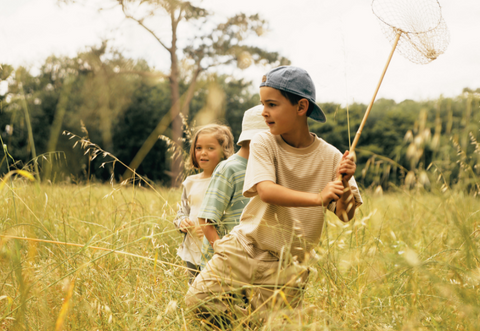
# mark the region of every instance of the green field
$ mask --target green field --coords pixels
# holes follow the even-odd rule
[[[17,180],[0,190],[0,234],[60,242],[50,243],[1,238],[0,249],[0,329],[11,330],[145,330],[194,330],[202,328],[202,322],[194,318],[185,307],[183,298],[188,286],[186,271],[175,253],[181,237],[172,224],[180,194],[177,190],[99,184],[81,185],[36,185]],[[302,310],[297,318],[272,319],[251,329],[351,330],[480,330],[478,319],[480,312],[480,205],[477,198],[449,190],[444,193],[400,190],[383,195],[363,191],[365,203],[358,211],[354,221],[344,225],[330,213],[317,249],[320,259],[310,277]],[[248,328],[238,320],[234,326],[239,330]],[[116,250],[122,252],[94,249],[90,246]],[[86,246],[70,246],[59,243],[74,243]]]

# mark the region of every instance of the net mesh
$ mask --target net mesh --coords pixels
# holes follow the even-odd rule
[[[449,43],[449,32],[446,24],[442,16],[440,5],[437,0],[372,0],[372,10],[381,22],[382,29],[388,40],[393,44],[397,34],[401,34],[397,46],[397,51],[412,62],[420,64],[426,64],[434,60],[440,55],[444,53]]]

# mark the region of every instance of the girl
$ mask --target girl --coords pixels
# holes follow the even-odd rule
[[[189,176],[185,180],[182,184],[183,190],[180,206],[176,217],[174,223],[179,230],[185,234],[184,240],[178,249],[177,254],[180,258],[186,262],[190,276],[189,283],[191,283],[199,272],[201,260],[201,250],[203,238],[203,232],[199,225],[197,215],[213,172],[218,163],[232,155],[234,151],[233,144],[233,137],[229,127],[222,125],[212,124],[201,127],[197,130],[191,142],[190,155],[190,162],[192,168],[204,170],[201,173]]]

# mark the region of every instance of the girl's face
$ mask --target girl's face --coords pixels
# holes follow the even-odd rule
[[[217,165],[222,159],[222,148],[214,134],[206,134],[199,134],[195,146],[195,156],[200,169],[203,169],[206,174],[211,174]]]

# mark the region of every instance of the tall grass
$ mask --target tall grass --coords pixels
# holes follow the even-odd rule
[[[135,176],[117,185],[113,179],[109,185],[91,181],[77,185],[38,183],[34,185],[19,177],[12,181],[3,180],[0,190],[0,329],[11,330],[196,330],[206,327],[205,321],[196,318],[184,305],[184,296],[188,288],[188,275],[184,264],[176,255],[176,249],[183,238],[173,225],[181,190],[161,188],[132,172]],[[262,324],[242,323],[255,320],[258,315],[233,321],[232,329],[271,330],[480,330],[478,319],[480,315],[480,205],[478,201],[479,185],[477,167],[473,161],[480,153],[478,141],[471,134],[470,143],[475,146],[474,155],[467,155],[464,147],[452,139],[463,174],[453,187],[445,178],[445,167],[433,163],[427,168],[421,164],[424,141],[410,149],[411,169],[405,169],[404,187],[391,186],[388,193],[383,193],[380,185],[362,191],[364,202],[353,221],[343,224],[331,213],[327,214],[323,235],[316,248],[319,258],[311,270],[302,308],[288,315],[272,313]],[[89,141],[87,137],[80,137],[67,133],[69,137],[76,140],[91,160],[97,157],[106,157],[113,168],[120,160]],[[167,140],[173,157],[185,158],[184,151],[175,150],[175,144]]]
[[[183,301],[187,288],[187,274],[182,262],[176,256],[176,249],[182,238],[172,224],[181,191],[158,188],[156,193],[149,188],[104,184],[42,186],[38,189],[18,179],[13,190],[17,205],[12,204],[12,193],[6,188],[0,192],[0,234],[57,241],[57,244],[13,239],[2,237],[0,245],[0,327],[6,330],[17,329],[119,330],[134,329],[196,330],[203,324],[186,311]],[[442,193],[400,190],[384,195],[364,192],[365,203],[359,210],[354,221],[344,225],[331,214],[327,219],[321,241],[316,249],[320,258],[311,273],[300,318],[275,320],[256,327],[260,329],[286,328],[316,330],[386,330],[432,329],[437,330],[478,330],[480,310],[480,267],[479,262],[480,208],[477,199],[452,190]],[[80,243],[85,247],[66,246],[60,243]],[[113,251],[92,249],[88,246],[107,248]],[[115,251],[127,252],[132,255],[119,254]],[[243,330],[246,325],[233,325]]]
[[[164,262],[176,264],[175,249],[178,240],[176,230],[171,226],[177,192],[162,189],[162,199],[143,188],[113,188],[101,185],[77,186],[41,186],[39,193],[30,186],[17,184],[16,189],[18,223],[14,221],[12,204],[6,190],[2,191],[2,219],[0,233],[9,236],[18,236],[103,247],[138,255],[134,257],[92,249],[65,246],[60,244],[40,243],[2,238],[1,249],[0,294],[1,320],[6,329],[29,326],[35,329],[54,329],[68,286],[75,280],[75,285],[71,299],[71,310],[64,324],[70,329],[104,328],[109,325],[113,328],[159,327],[157,317],[161,315],[165,296],[172,300],[183,292],[185,276],[182,267],[165,267]]]

